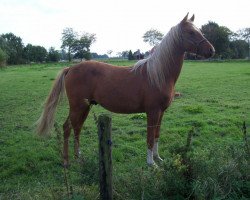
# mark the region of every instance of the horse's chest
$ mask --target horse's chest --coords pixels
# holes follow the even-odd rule
[[[171,104],[172,98],[173,89],[169,87],[167,88],[163,88],[163,90],[162,91],[156,90],[151,90],[146,96],[145,94],[146,104],[145,109],[154,110],[160,110],[165,111],[169,106]]]
[[[171,95],[166,95],[168,96],[163,96],[160,101],[159,103],[162,110],[166,110],[169,106],[171,103],[172,99]]]
[[[173,96],[172,92],[173,93],[171,89],[169,92],[166,92],[159,94],[158,98],[156,100],[158,101],[155,103],[159,105],[157,106],[159,106],[161,110],[166,110],[170,105],[172,101]]]

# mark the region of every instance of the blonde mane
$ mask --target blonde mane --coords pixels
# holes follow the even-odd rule
[[[146,67],[146,69],[150,84],[159,87],[157,88],[161,88],[163,83],[165,82],[170,75],[171,71],[171,68],[173,68],[175,63],[174,56],[175,50],[180,44],[182,40],[181,31],[180,25],[179,24],[175,26],[171,28],[171,29],[162,40],[161,42],[156,48],[152,55],[151,54],[148,58],[141,60],[140,60],[133,66],[132,70],[136,72],[144,67]]]

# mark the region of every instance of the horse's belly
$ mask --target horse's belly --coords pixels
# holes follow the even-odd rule
[[[96,102],[106,109],[112,112],[119,113],[125,113],[123,114],[134,113],[143,112],[145,111],[144,106],[144,104],[140,96],[141,95],[129,94],[125,93],[123,94],[119,93],[115,94],[116,93],[112,92],[105,95],[98,95],[98,97],[94,100],[98,101]]]
[[[136,107],[135,105],[131,105],[127,104],[127,105],[120,104],[116,104],[114,103],[113,105],[107,104],[109,105],[101,104],[100,104],[101,106],[110,111],[116,113],[126,114],[135,113],[139,113],[144,112],[146,111],[142,108],[144,107],[138,106]]]

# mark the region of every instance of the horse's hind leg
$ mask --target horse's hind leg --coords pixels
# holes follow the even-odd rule
[[[63,126],[64,134],[64,140],[63,155],[63,160],[64,158],[63,162],[64,166],[68,166],[68,148],[69,138],[71,130],[71,124],[69,118],[70,117],[68,117]]]
[[[79,148],[79,140],[81,129],[83,125],[83,124],[87,117],[90,109],[90,106],[86,104],[84,104],[76,108],[70,110],[70,119],[72,127],[74,131],[74,153],[76,158],[80,157],[79,156],[80,149]]]

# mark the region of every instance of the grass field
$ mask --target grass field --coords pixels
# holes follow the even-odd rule
[[[230,61],[232,62],[185,62],[175,90],[181,92],[182,96],[174,100],[171,106],[164,115],[161,131],[159,151],[165,162],[157,168],[148,168],[146,164],[146,114],[123,115],[112,113],[113,159],[114,199],[121,199],[250,199],[249,124],[250,124],[250,62]],[[81,145],[82,157],[78,160],[73,159],[73,141],[71,136],[70,144],[71,166],[66,172],[68,184],[70,188],[69,193],[66,188],[64,170],[61,164],[60,150],[61,143],[54,131],[49,139],[39,138],[34,132],[34,123],[38,118],[42,109],[42,104],[48,93],[55,77],[58,72],[66,64],[47,64],[16,66],[11,66],[0,70],[0,199],[73,199],[98,199],[98,151],[97,130],[93,114],[110,113],[99,106],[93,107],[85,124],[81,136]],[[58,108],[56,119],[57,123],[61,126],[67,115],[68,107],[66,98]],[[108,62],[119,65],[132,65],[134,62],[109,60]],[[244,120],[247,125],[247,135],[244,136],[242,128]],[[190,146],[186,149],[188,135],[192,136]]]

